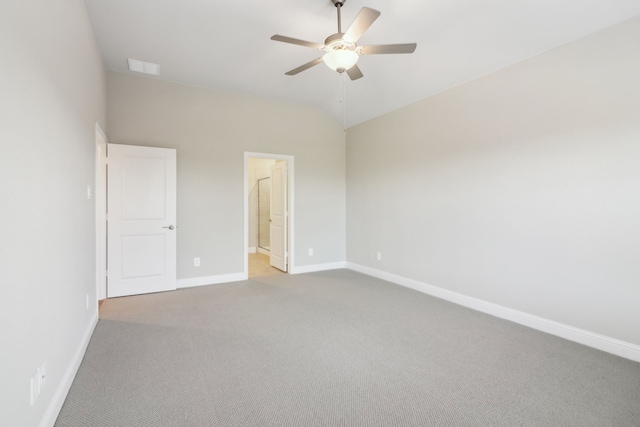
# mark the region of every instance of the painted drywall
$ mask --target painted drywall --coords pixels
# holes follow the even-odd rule
[[[318,110],[162,81],[123,73],[107,72],[107,87],[109,134],[110,143],[177,148],[178,169],[178,233],[177,278],[182,279],[240,273],[244,270],[244,151],[295,156],[295,266],[341,262],[345,261],[345,135],[340,125]],[[193,267],[193,257],[201,257],[201,267]],[[314,247],[314,257],[308,256],[307,247]]]
[[[247,172],[248,178],[248,203],[249,229],[248,244],[249,248],[256,249],[259,245],[259,209],[263,207],[258,204],[258,180],[270,177],[270,168],[276,161],[272,159],[258,159],[250,158],[248,161],[248,168]],[[267,184],[269,189],[270,184]]]
[[[2,149],[0,160],[0,223],[4,226],[0,243],[0,262],[3,293],[0,302],[0,424],[10,426],[52,425],[74,373],[73,364],[78,363],[97,317],[94,199],[87,199],[87,185],[93,190],[95,179],[95,123],[106,126],[106,90],[105,75],[84,2],[80,0],[36,1],[25,2],[9,0],[0,5],[0,142]],[[30,407],[30,376],[45,359],[47,363],[46,383],[35,405]]]
[[[640,344],[640,98],[640,18],[636,18],[349,129],[347,147],[347,261],[373,268],[634,344]],[[380,251],[383,259],[376,261],[375,251]]]

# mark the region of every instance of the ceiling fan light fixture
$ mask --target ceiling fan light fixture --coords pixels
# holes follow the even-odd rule
[[[355,51],[351,50],[341,49],[332,50],[324,54],[322,58],[325,64],[330,68],[341,73],[353,67],[357,63],[359,56]]]
[[[293,76],[318,64],[324,62],[329,68],[342,74],[346,71],[351,80],[361,79],[363,75],[356,63],[361,55],[414,53],[416,47],[416,43],[363,46],[357,46],[358,40],[380,15],[379,11],[365,7],[363,7],[347,30],[343,33],[341,22],[341,8],[347,0],[331,0],[337,9],[338,32],[326,38],[324,44],[316,43],[275,34],[271,39],[277,41],[304,46],[325,52],[324,55],[285,73],[286,75]]]

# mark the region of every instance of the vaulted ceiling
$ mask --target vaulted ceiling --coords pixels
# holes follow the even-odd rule
[[[347,0],[342,9],[343,31],[364,6],[380,11],[381,15],[359,41],[359,45],[417,42],[416,52],[409,55],[370,55],[361,57],[358,64],[365,77],[352,82],[321,64],[294,76],[285,76],[286,72],[320,56],[322,52],[305,47],[271,41],[270,36],[277,34],[322,43],[326,37],[337,32],[336,8],[330,0],[298,0],[271,2],[264,0],[86,0],[97,40],[107,69],[120,72],[128,72],[127,59],[132,58],[160,64],[160,79],[315,107],[349,127],[589,34],[640,14],[640,0]],[[340,102],[342,89],[346,92],[345,103]]]

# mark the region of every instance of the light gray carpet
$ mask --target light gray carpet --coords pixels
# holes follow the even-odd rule
[[[57,421],[57,427],[126,426],[437,426],[640,426],[640,364],[458,306],[347,269],[293,276],[285,275],[165,293],[106,300],[102,314],[82,364]]]

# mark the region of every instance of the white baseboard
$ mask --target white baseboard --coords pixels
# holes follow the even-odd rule
[[[289,274],[298,274],[329,270],[347,268],[347,263],[343,261],[341,262],[330,263],[309,265],[303,266],[297,266],[290,269]]]
[[[98,313],[96,308],[95,314],[91,320],[84,335],[69,364],[63,375],[61,380],[39,424],[40,427],[53,427],[55,423],[73,382],[84,356],[89,343],[98,321]]]
[[[486,301],[411,279],[358,264],[347,262],[347,268],[371,276],[413,289],[426,294],[445,300],[482,312],[517,323],[554,335],[638,362],[640,362],[640,346],[627,342],[550,320]]]
[[[257,251],[256,247],[248,247],[248,253],[256,253]]]
[[[230,273],[232,274],[227,274],[208,276],[198,277],[183,279],[178,279],[176,285],[178,289],[185,288],[217,284],[233,282],[247,280],[248,276],[244,273]]]
[[[265,249],[260,247],[257,248],[257,253],[263,254],[269,256],[270,254],[270,250]]]

